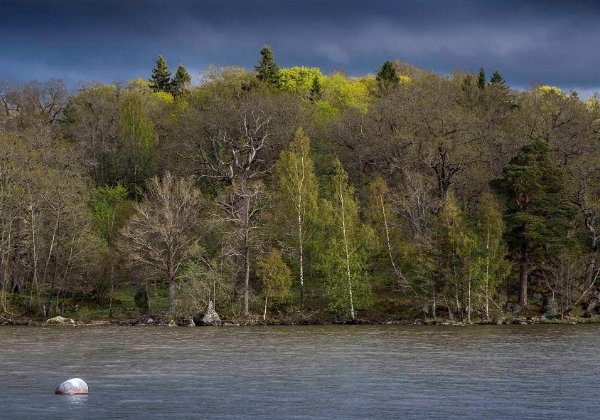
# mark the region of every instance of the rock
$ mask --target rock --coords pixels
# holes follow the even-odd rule
[[[516,317],[512,320],[512,324],[517,324],[524,325],[528,324],[527,319],[523,317]]]
[[[155,322],[153,318],[148,318],[146,322],[146,324],[150,325],[153,324],[155,323],[153,322]]]
[[[219,316],[215,310],[214,305],[212,301],[210,301],[209,304],[208,308],[206,312],[201,321],[201,325],[207,325],[211,326],[216,325],[221,325],[221,321]]]
[[[82,379],[78,378],[73,378],[68,380],[61,383],[55,390],[55,394],[64,395],[77,395],[88,394],[88,387],[86,383]]]
[[[167,325],[167,326],[172,327],[173,327],[177,326],[176,322],[174,320],[170,320]]]
[[[75,325],[75,321],[73,319],[67,318],[61,316],[58,316],[51,318],[46,321],[46,324],[51,325]]]
[[[501,325],[505,323],[506,323],[507,319],[506,315],[502,314],[495,320],[495,322],[497,325]]]
[[[189,319],[187,323],[187,326],[190,327],[195,327],[196,325],[194,320],[193,319]]]

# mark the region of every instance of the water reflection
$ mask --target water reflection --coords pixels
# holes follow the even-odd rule
[[[64,395],[59,397],[63,398],[67,405],[71,407],[82,407],[86,405],[88,399],[88,395]]]

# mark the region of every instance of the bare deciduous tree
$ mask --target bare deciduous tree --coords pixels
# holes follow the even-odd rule
[[[174,311],[174,295],[177,278],[181,271],[183,264],[198,252],[196,231],[199,221],[199,215],[202,205],[201,193],[193,186],[192,181],[187,179],[176,179],[167,171],[162,178],[154,177],[148,182],[148,187],[144,201],[136,206],[136,212],[122,231],[124,239],[121,245],[133,266],[140,266],[151,275],[167,282],[169,289],[169,311]]]

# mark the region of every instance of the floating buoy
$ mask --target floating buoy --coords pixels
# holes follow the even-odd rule
[[[88,387],[85,381],[79,378],[73,378],[68,380],[61,383],[55,390],[55,394],[64,395],[79,395],[88,394]]]

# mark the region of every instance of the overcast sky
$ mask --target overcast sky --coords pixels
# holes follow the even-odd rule
[[[374,72],[385,59],[398,59],[425,69],[446,73],[456,70],[477,71],[482,65],[489,73],[497,68],[512,86],[522,88],[541,83],[577,90],[586,96],[600,88],[600,1],[504,1],[464,0],[460,1],[342,0],[208,0],[204,1],[130,0],[87,1],[83,0],[0,0],[0,80],[26,81],[60,78],[72,87],[79,81],[97,80],[104,82],[130,79],[138,76],[147,78],[158,54],[164,55],[172,69],[182,62],[192,74],[197,74],[210,65],[239,65],[249,68],[257,62],[258,52],[263,44],[270,43],[280,66],[317,66],[326,71],[339,68],[352,76]]]

